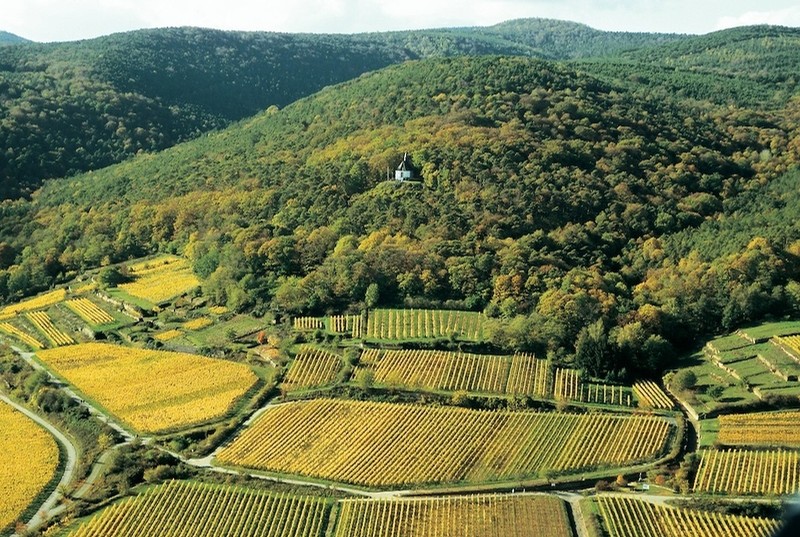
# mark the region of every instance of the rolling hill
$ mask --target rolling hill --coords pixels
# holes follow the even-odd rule
[[[23,43],[30,42],[30,41],[17,35],[4,31],[0,31],[0,45],[10,45]]]
[[[368,285],[378,284],[382,304],[447,304],[478,309],[509,319],[522,314],[527,321],[515,336],[504,328],[494,334],[498,344],[525,333],[523,348],[573,350],[579,331],[597,319],[615,330],[634,324],[642,340],[681,343],[762,309],[723,319],[720,313],[731,286],[754,282],[727,279],[727,267],[740,262],[741,250],[701,267],[714,291],[701,309],[674,299],[688,294],[684,263],[677,257],[672,273],[658,240],[717,217],[743,193],[757,190],[798,163],[798,114],[790,108],[777,114],[639,95],[556,63],[520,57],[489,57],[411,61],[329,88],[280,110],[272,109],[221,132],[69,180],[51,182],[29,202],[7,203],[0,217],[6,256],[4,296],[15,296],[86,268],[159,250],[186,251],[210,296],[234,309],[271,307],[293,313],[340,311],[363,300]],[[406,150],[423,178],[418,184],[382,180]],[[765,284],[770,293],[786,286],[795,265],[775,263]],[[786,299],[769,301],[774,312],[792,306]],[[642,367],[634,360],[617,367]]]
[[[411,59],[447,56],[497,54],[562,58],[604,54],[646,44],[676,40],[679,36],[609,33],[570,23],[531,19],[491,27],[348,35],[322,35],[226,32],[193,28],[176,28],[135,31],[74,43],[25,44],[0,50],[0,148],[0,198],[11,198],[29,194],[43,179],[62,177],[119,162],[141,152],[158,151],[208,131],[218,129],[272,106],[283,106],[330,85],[348,80],[366,72]]]

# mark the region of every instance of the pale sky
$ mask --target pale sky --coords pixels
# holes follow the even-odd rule
[[[377,0],[8,0],[0,1],[0,29],[37,41],[63,41],[89,38],[132,29],[174,26],[196,26],[229,30],[345,33],[461,26],[484,26],[515,18],[538,17],[578,21],[602,30],[701,33],[742,25],[761,24],[800,26],[800,7],[797,0],[763,0],[758,2],[735,0]]]

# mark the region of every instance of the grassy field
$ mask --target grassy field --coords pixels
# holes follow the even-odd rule
[[[779,336],[795,334],[800,334],[800,319],[793,321],[786,321],[760,324],[756,326],[744,328],[739,331],[747,336],[757,340]]]
[[[55,441],[45,430],[25,416],[1,401],[0,404],[0,458],[0,531],[14,523],[32,501],[37,497],[53,478],[59,463],[59,450]]]
[[[72,384],[86,396],[138,431],[147,432],[160,432],[181,428],[222,417],[258,380],[253,372],[245,365],[188,354],[129,348],[99,343],[89,343],[38,352],[38,356],[49,367]]]

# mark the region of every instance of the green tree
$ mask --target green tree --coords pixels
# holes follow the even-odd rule
[[[365,305],[367,309],[371,309],[377,306],[379,302],[380,294],[380,289],[377,283],[370,283],[366,290],[365,297]]]
[[[581,369],[593,376],[600,377],[606,375],[611,369],[609,361],[610,357],[608,338],[604,325],[601,319],[580,331],[576,345],[575,363]]]

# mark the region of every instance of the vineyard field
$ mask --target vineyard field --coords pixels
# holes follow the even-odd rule
[[[245,537],[321,537],[324,533],[326,519],[331,506],[323,499],[272,493],[237,487],[175,481],[150,489],[140,495],[124,500],[105,509],[70,533],[69,537],[149,537],[155,535],[162,537],[181,537],[191,535],[210,535]]]
[[[554,373],[553,398],[558,400],[629,407],[633,405],[632,395],[629,387],[583,382],[580,378],[580,372],[573,369],[557,368]]]
[[[345,500],[341,502],[335,537],[418,537],[422,536],[459,537],[573,537],[564,502],[552,496],[506,496],[488,495],[482,496],[385,500]]]
[[[58,289],[26,300],[21,302],[3,307],[0,311],[0,320],[7,320],[21,313],[47,308],[52,305],[63,301],[66,296],[66,289]]]
[[[363,331],[363,326],[362,317],[359,315],[340,315],[338,316],[330,316],[328,321],[330,331],[337,334],[344,334],[354,338],[358,338],[362,337]]]
[[[55,327],[47,312],[40,311],[40,312],[27,313],[26,316],[31,323],[55,346],[70,345],[76,343],[72,337]]]
[[[87,298],[80,298],[66,301],[65,304],[76,314],[89,324],[94,325],[101,325],[113,323],[115,318]]]
[[[8,322],[0,323],[0,331],[17,339],[28,346],[34,349],[39,349],[44,348],[44,345],[36,338],[25,331],[20,329]]]
[[[635,499],[606,496],[599,496],[597,500],[605,528],[610,537],[769,537],[779,528],[779,522],[775,520],[750,517],[737,516],[656,505]]]
[[[311,347],[303,347],[295,358],[285,376],[283,384],[285,389],[292,390],[321,386],[334,381],[338,372],[342,366],[342,361],[339,357],[332,353]]]
[[[295,330],[304,331],[321,330],[325,329],[325,323],[324,318],[316,317],[298,317],[293,319],[293,326]]]
[[[448,338],[454,335],[459,339],[471,341],[480,341],[483,336],[483,324],[486,318],[483,314],[478,312],[447,310],[383,309],[377,309],[369,312],[365,337],[380,340],[402,340]]]
[[[217,463],[285,474],[293,474],[371,487],[380,487],[415,484],[496,482],[535,477],[550,473],[569,473],[600,467],[618,467],[656,458],[665,451],[674,426],[668,421],[658,417],[526,412],[490,412],[451,407],[430,407],[398,404],[320,399],[271,407],[217,455]]]
[[[800,412],[794,411],[787,412],[773,412],[724,415],[719,418],[720,429],[718,440],[720,444],[731,446],[778,446],[800,448]]]
[[[181,295],[198,286],[200,282],[193,273],[187,260],[172,256],[164,256],[129,266],[129,271],[134,278],[133,282],[122,284],[118,287],[133,296],[155,304],[161,303]]]
[[[213,324],[213,320],[207,317],[199,317],[194,319],[187,321],[181,325],[183,329],[187,330],[192,331],[200,330],[209,326]]]
[[[131,348],[99,343],[88,343],[79,345],[42,351],[37,354],[44,363],[110,412],[139,431],[158,432],[184,427],[222,417],[234,403],[254,385],[258,378],[245,365],[188,354]]]
[[[59,461],[59,451],[55,440],[43,429],[24,415],[4,403],[0,402],[0,480],[0,531],[14,523],[27,507],[54,477]]]
[[[634,383],[633,387],[633,391],[639,401],[641,406],[649,408],[658,409],[670,410],[674,408],[673,402],[660,386],[651,381],[643,381]]]
[[[795,493],[800,485],[800,455],[797,451],[775,450],[754,451],[734,449],[708,450],[701,453],[701,461],[694,484],[694,489],[700,492],[733,494],[786,495]]]

